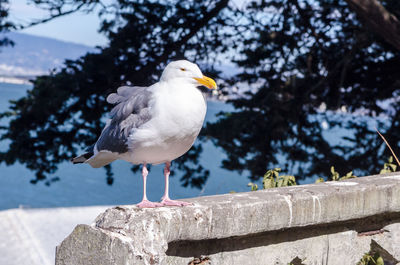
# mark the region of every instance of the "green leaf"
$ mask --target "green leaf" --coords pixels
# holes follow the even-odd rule
[[[280,176],[279,173],[281,172],[281,168],[275,168],[270,170],[269,170],[264,174],[263,181],[263,188],[265,189],[277,187],[283,187],[288,186],[297,185],[295,176],[288,175],[284,175]]]
[[[273,171],[272,170],[268,170],[264,175],[263,177],[264,179],[269,178],[273,175]]]
[[[388,164],[388,165],[392,170],[392,172],[395,172],[397,168],[397,165],[393,164]]]
[[[384,163],[384,165],[382,169],[379,173],[380,174],[382,174],[394,172],[397,170],[397,165],[395,164],[393,164],[393,158],[394,157],[390,156],[387,163]]]
[[[275,183],[274,179],[270,178],[266,178],[268,179],[264,179],[263,183],[263,187],[264,189],[273,188],[275,187]]]
[[[282,186],[290,186],[297,185],[295,176],[289,175],[284,175],[282,176],[281,176],[283,180],[283,182]]]
[[[251,187],[251,191],[257,191],[258,189],[258,185],[251,182],[247,184],[247,186]]]
[[[378,173],[380,174],[384,174],[392,172],[391,171],[387,169],[383,169]]]
[[[353,172],[351,171],[349,172],[344,176],[339,179],[340,180],[350,179],[353,178],[357,178],[357,176],[353,175]]]
[[[283,178],[279,178],[278,180],[277,178],[276,187],[281,187],[285,186],[284,183],[284,179]]]
[[[332,165],[331,170],[332,177],[331,175],[331,177],[333,181],[335,181],[339,180],[340,177],[338,171],[337,173]]]
[[[380,256],[375,259],[376,261],[375,260],[376,265],[384,265],[384,261],[382,257]]]
[[[278,178],[279,176],[279,174],[281,170],[281,168],[274,168],[273,173],[275,178]]]
[[[317,183],[321,183],[325,181],[321,176],[320,178],[319,178],[314,182]]]

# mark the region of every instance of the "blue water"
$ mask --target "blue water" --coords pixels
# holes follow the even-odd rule
[[[114,182],[112,186],[106,184],[105,169],[94,169],[87,165],[73,165],[67,162],[61,164],[58,171],[53,176],[60,176],[60,181],[55,182],[48,186],[41,182],[34,185],[29,182],[34,177],[34,173],[20,164],[15,164],[7,167],[4,163],[0,164],[0,210],[21,207],[56,207],[102,205],[114,205],[138,203],[142,196],[142,179],[139,172],[134,174],[130,169],[131,165],[123,161],[113,162]],[[202,190],[188,187],[182,187],[180,181],[181,174],[177,172],[170,180],[170,197],[175,198],[186,198],[207,195],[221,194],[233,191],[239,192],[250,190],[247,186],[249,180],[245,177],[247,172],[243,172],[243,175],[220,168],[222,160],[226,155],[209,141],[204,144],[200,162],[204,167],[210,170],[210,175]],[[163,166],[152,166],[148,179],[147,188],[149,200],[159,200],[163,194],[164,188]],[[9,105],[9,100],[17,99],[25,95],[31,85],[20,85],[0,83],[0,112],[6,110]],[[215,114],[223,110],[232,109],[229,105],[221,102],[209,101],[206,122],[215,119]],[[0,150],[4,150],[8,143],[2,142],[0,146]]]

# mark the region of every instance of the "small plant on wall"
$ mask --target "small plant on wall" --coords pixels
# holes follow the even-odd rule
[[[377,252],[375,253],[368,253],[364,254],[364,255],[360,261],[360,262],[357,263],[357,265],[383,265],[385,264],[383,259],[379,253]]]
[[[281,168],[275,168],[269,170],[264,174],[262,184],[263,182],[263,189],[267,189],[272,188],[290,186],[297,185],[296,177],[292,175],[280,175]],[[351,171],[346,174],[342,176],[337,172],[333,166],[329,169],[331,174],[328,180],[335,181],[340,181],[353,178],[358,178],[353,173],[353,171]],[[378,174],[382,174],[394,172],[397,170],[397,166],[398,165],[394,164],[394,159],[391,155],[388,160]],[[258,184],[250,182],[247,186],[251,187],[251,191],[256,191],[259,189]],[[314,182],[317,183],[323,182],[326,180],[321,177]]]
[[[397,168],[397,165],[393,163],[393,156],[390,156],[387,163],[384,164],[383,168],[380,172],[380,174],[391,173],[391,172],[395,172]]]
[[[263,189],[267,189],[271,188],[280,187],[290,186],[297,185],[296,181],[295,176],[289,175],[280,175],[281,169],[282,168],[276,168],[269,170],[264,174],[263,179]],[[247,186],[250,186],[252,191],[258,190],[258,185],[250,182]]]

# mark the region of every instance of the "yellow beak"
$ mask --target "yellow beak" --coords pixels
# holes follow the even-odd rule
[[[210,89],[216,89],[217,87],[217,86],[216,82],[212,79],[208,77],[204,76],[201,78],[194,78],[198,83],[205,86]]]

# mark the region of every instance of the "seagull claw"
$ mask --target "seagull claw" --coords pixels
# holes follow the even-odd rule
[[[136,207],[143,208],[154,208],[163,206],[163,204],[161,203],[155,202],[151,202],[147,200],[143,200],[135,206],[138,206]]]

